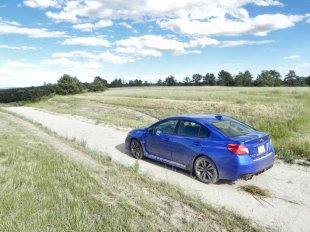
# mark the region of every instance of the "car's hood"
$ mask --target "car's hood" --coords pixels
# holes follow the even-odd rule
[[[131,130],[130,133],[133,132],[144,132],[148,127],[147,126],[145,127],[139,128]]]

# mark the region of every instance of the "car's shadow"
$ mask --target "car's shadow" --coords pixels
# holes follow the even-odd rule
[[[184,175],[191,178],[196,179],[194,175],[190,172],[173,166],[156,161],[146,157],[144,157],[143,160],[144,161],[161,167]],[[125,148],[125,144],[123,143],[116,146],[115,147],[118,151],[131,157],[130,151]],[[216,185],[223,185],[221,184],[232,185],[236,183],[233,181],[225,180],[221,180],[217,182]],[[198,181],[197,179],[196,181]]]

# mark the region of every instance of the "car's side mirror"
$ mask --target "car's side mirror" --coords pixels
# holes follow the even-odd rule
[[[148,131],[148,133],[153,134],[155,133],[155,129],[153,128],[149,128]]]

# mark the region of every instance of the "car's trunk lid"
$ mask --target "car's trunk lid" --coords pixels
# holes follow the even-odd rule
[[[270,137],[269,134],[257,131],[256,131],[249,134],[236,137],[233,139],[247,146],[249,150],[249,154],[251,158],[255,160],[256,159],[263,157],[269,154],[271,151]]]

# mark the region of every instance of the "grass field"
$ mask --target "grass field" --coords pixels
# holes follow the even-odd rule
[[[291,162],[296,159],[304,159],[310,162],[310,88],[287,88],[283,87],[273,88],[256,88],[252,87],[248,88],[216,87],[143,87],[139,88],[121,88],[111,89],[102,93],[87,93],[79,95],[69,96],[56,96],[48,100],[30,104],[30,105],[61,113],[67,113],[83,116],[94,120],[98,123],[105,123],[123,127],[137,128],[155,122],[157,118],[161,118],[172,115],[190,113],[220,113],[234,117],[247,123],[260,130],[271,133],[272,140],[277,152],[277,156]]]
[[[247,220],[223,209],[216,209],[202,202],[198,199],[186,195],[178,188],[165,183],[152,181],[149,177],[138,174],[135,168],[126,168],[113,162],[107,157],[102,154],[93,152],[82,146],[70,141],[61,141],[95,160],[103,167],[99,169],[94,169],[84,166],[77,162],[68,159],[40,138],[36,137],[33,131],[26,130],[11,116],[0,111],[0,227],[0,231],[137,231],[205,231],[205,227],[212,231],[260,231]]]

